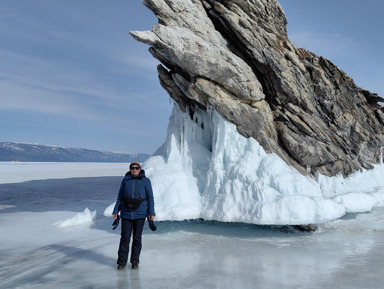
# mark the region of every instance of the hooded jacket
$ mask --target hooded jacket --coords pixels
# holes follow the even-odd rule
[[[120,211],[120,217],[124,219],[135,219],[144,218],[148,216],[155,216],[154,204],[154,200],[152,188],[150,180],[145,176],[145,171],[142,169],[137,177],[133,177],[130,172],[127,172],[121,184],[119,192],[115,206],[112,214],[118,214]],[[139,199],[143,200],[139,207],[136,210],[128,209],[125,203],[127,199]]]

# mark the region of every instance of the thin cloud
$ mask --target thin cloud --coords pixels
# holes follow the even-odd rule
[[[330,59],[335,58],[342,53],[344,53],[352,47],[355,46],[351,40],[346,38],[339,34],[335,34],[315,33],[308,31],[303,30],[288,36],[290,40],[297,48],[304,48],[316,54]]]
[[[73,93],[75,95],[89,96],[90,98],[107,99],[111,101],[123,99],[123,95],[112,87],[104,84],[100,75],[83,69],[80,67],[68,67],[57,62],[52,62],[37,58],[2,50],[0,48],[0,63],[2,67],[0,71],[0,77],[16,86],[17,85],[51,91],[61,92],[65,94]]]
[[[52,114],[64,116],[70,118],[93,120],[97,120],[101,118],[97,113],[90,111],[87,107],[73,99],[67,99],[61,95],[36,88],[26,87],[18,85],[16,86],[0,80],[0,89],[2,94],[0,108],[2,110],[22,110],[31,111],[48,114]]]
[[[120,59],[121,62],[127,65],[132,66],[138,68],[143,72],[142,70],[147,71],[153,72],[156,71],[157,66],[160,62],[151,56],[150,56],[130,55],[126,54],[121,58]]]
[[[128,114],[140,111],[144,115],[149,114],[148,109],[156,110],[162,107],[164,110],[164,99],[153,98],[150,91],[144,88],[140,91],[135,91],[126,86],[118,88],[98,74],[78,68],[67,67],[63,65],[7,51],[0,50],[0,85],[0,93],[2,97],[0,104],[0,109],[25,110],[60,115],[70,118],[96,120],[120,121],[127,116],[120,112],[123,110]],[[159,91],[163,92],[159,86]]]

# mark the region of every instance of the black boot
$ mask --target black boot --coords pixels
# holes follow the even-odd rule
[[[133,262],[132,265],[132,269],[138,269],[138,262]]]

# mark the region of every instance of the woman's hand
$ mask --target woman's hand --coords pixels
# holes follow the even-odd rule
[[[153,221],[155,218],[155,216],[148,216],[148,220],[151,221]]]
[[[116,219],[117,219],[117,214],[113,214],[113,218]]]

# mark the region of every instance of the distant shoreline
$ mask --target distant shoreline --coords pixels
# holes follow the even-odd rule
[[[79,148],[67,148],[49,145],[45,145],[22,143],[0,142],[0,161],[17,162],[85,162],[116,163],[129,163],[133,161],[143,162],[150,156],[149,154],[135,153],[122,153],[102,151]]]

